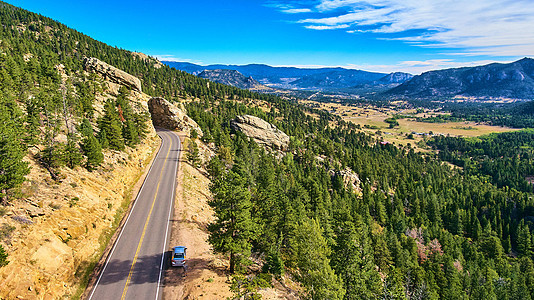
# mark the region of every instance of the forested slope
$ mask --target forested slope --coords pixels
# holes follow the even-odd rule
[[[230,210],[237,221],[232,227],[219,222],[212,227],[212,243],[222,252],[234,252],[237,271],[250,252],[264,253],[266,258],[264,270],[278,275],[284,272],[295,274],[313,299],[409,298],[413,299],[462,298],[530,298],[534,287],[530,281],[534,271],[532,260],[532,235],[529,229],[533,208],[532,195],[507,187],[499,188],[488,182],[484,176],[451,169],[436,158],[418,153],[409,148],[400,149],[392,145],[382,145],[350,124],[338,121],[331,127],[327,114],[315,119],[290,105],[274,109],[267,113],[228,101],[189,104],[191,115],[219,148],[219,156],[210,163],[214,197],[213,205],[218,216],[228,221]],[[244,113],[256,115],[270,121],[293,136],[291,151],[279,161],[238,133],[231,135],[226,126],[229,119]],[[357,172],[361,179],[362,196],[346,189],[340,177],[328,170],[341,170],[347,166]],[[230,246],[223,241],[228,229],[243,233]]]

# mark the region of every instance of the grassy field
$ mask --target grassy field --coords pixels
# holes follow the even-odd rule
[[[444,113],[440,112],[426,110],[417,112],[415,109],[402,109],[382,108],[369,106],[361,107],[350,106],[338,103],[322,103],[310,101],[302,101],[302,103],[311,106],[328,111],[339,116],[344,120],[360,125],[364,131],[371,133],[378,134],[386,141],[399,145],[405,145],[409,143],[413,146],[419,141],[433,134],[439,134],[455,136],[472,137],[484,135],[495,132],[504,132],[518,130],[505,127],[493,126],[471,122],[425,123],[427,122],[416,122],[415,117],[426,117],[435,116]],[[383,120],[390,118],[397,114],[414,116],[409,118],[399,119],[396,121],[400,124],[394,128],[389,128],[389,124]]]

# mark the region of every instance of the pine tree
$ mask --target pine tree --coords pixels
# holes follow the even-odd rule
[[[359,220],[353,222],[347,221],[338,226],[338,230],[335,248],[335,253],[332,259],[336,272],[343,281],[346,292],[345,299],[376,299],[381,289],[380,276],[375,267],[368,230],[366,225]]]
[[[241,270],[248,260],[252,246],[251,241],[254,231],[253,224],[250,213],[251,204],[250,199],[250,193],[247,188],[246,182],[242,176],[231,170],[214,180],[210,189],[213,194],[213,198],[209,203],[214,210],[216,219],[214,223],[210,224],[208,228],[210,232],[209,241],[212,244],[215,251],[224,254],[229,254],[230,260],[230,273]]]
[[[84,118],[79,126],[79,131],[83,137],[88,137],[95,134],[94,133],[93,127],[89,119],[85,118]]]
[[[137,132],[139,139],[139,140],[143,140],[147,135],[149,131],[149,128],[147,124],[150,119],[150,115],[147,113],[137,113],[133,115],[134,119],[134,122],[136,130],[137,128]]]
[[[299,272],[298,276],[299,280],[307,290],[306,298],[315,299],[328,299],[332,300],[344,298],[345,292],[342,282],[334,272],[330,266],[330,249],[328,246],[317,221],[313,220],[307,220],[298,224],[290,243],[293,250],[293,256],[296,261]]]
[[[121,123],[119,117],[119,115],[112,100],[107,100],[104,106],[104,114],[98,122],[100,132],[99,137],[102,145],[105,145],[111,149],[120,151],[124,149],[124,143],[122,135]]]
[[[531,255],[532,251],[531,248],[532,246],[531,241],[531,237],[528,225],[525,224],[523,219],[521,221],[518,228],[517,240],[517,244],[518,252],[523,255],[527,255],[525,256]]]
[[[5,250],[1,244],[0,247],[0,267],[6,266],[9,262],[7,259],[8,255],[6,251]]]
[[[78,146],[78,144],[74,135],[75,134],[70,134],[67,138],[67,143],[64,145],[63,150],[63,159],[68,167],[72,169],[73,168],[77,166],[81,165],[83,158],[82,154]]]
[[[197,143],[193,140],[192,140],[189,145],[188,148],[187,158],[192,165],[196,168],[200,167],[200,162],[199,149]]]
[[[17,106],[5,99],[0,99],[0,185],[0,200],[5,203],[7,194],[9,190],[18,186],[25,180],[25,176],[29,173],[28,163],[22,160],[26,154],[26,149],[23,144],[21,138],[20,114],[16,109]]]
[[[133,147],[137,144],[138,144],[140,140],[139,137],[134,121],[132,119],[128,118],[123,122],[123,126],[122,130],[124,139],[127,145],[131,147]]]
[[[89,135],[82,140],[81,146],[85,156],[88,158],[85,165],[88,170],[91,171],[95,169],[100,166],[103,161],[103,156],[101,146],[97,139],[93,135]]]
[[[26,118],[25,122],[27,131],[26,130],[25,141],[28,146],[34,145],[39,143],[39,138],[40,116],[39,115],[40,109],[36,99],[32,98],[27,100],[26,105]]]

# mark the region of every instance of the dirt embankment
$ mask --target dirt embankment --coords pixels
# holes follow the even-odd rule
[[[47,299],[70,298],[80,293],[80,283],[99,258],[109,239],[127,209],[128,205],[135,193],[132,189],[150,162],[152,155],[158,148],[160,141],[153,130],[142,144],[133,149],[129,148],[124,152],[105,152],[105,161],[101,170],[90,172],[80,167],[73,170],[66,168],[61,170],[62,182],[52,181],[48,172],[29,159],[32,170],[22,188],[23,197],[6,208],[0,219],[0,228],[3,229],[1,241],[9,254],[7,266],[0,268],[0,298],[13,299]]]

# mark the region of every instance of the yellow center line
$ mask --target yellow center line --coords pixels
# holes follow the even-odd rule
[[[159,179],[157,187],[151,207],[145,223],[139,243],[131,266],[123,292],[121,298],[121,300],[125,299],[129,284],[131,280],[132,274],[133,276],[134,267],[136,263],[140,249],[142,245],[146,231],[155,203],[159,189],[164,168],[165,168],[165,164],[164,164],[160,173]],[[166,155],[165,161],[167,161],[168,157],[170,153],[170,149],[172,148],[172,139],[170,139],[169,149]]]

